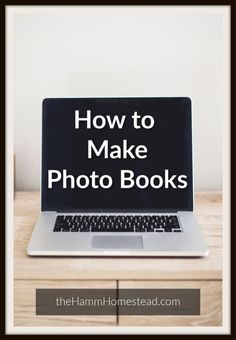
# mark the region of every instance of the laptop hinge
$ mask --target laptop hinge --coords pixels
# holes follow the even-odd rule
[[[43,210],[42,213],[45,214],[56,214],[59,212],[55,211],[47,211]]]
[[[97,211],[91,210],[57,210],[59,211],[54,211],[51,213],[77,213],[82,214],[80,213],[93,214],[98,214],[96,213],[102,214],[100,213],[109,214],[109,213],[113,214],[117,213],[122,214],[140,214],[144,213],[145,214],[150,214],[172,213],[178,213],[178,211],[176,210],[153,210],[147,211],[149,210],[141,211],[134,211],[130,210],[126,211],[114,210],[111,211],[107,210],[95,210]]]

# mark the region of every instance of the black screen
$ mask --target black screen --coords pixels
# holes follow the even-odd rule
[[[192,197],[192,147],[191,124],[191,102],[189,98],[73,98],[61,99],[44,99],[43,104],[42,173],[42,210],[69,211],[151,211],[192,210],[193,206]],[[112,145],[119,145],[122,151],[123,140],[127,140],[127,145],[144,145],[147,149],[147,157],[143,159],[129,157],[116,159],[104,158],[104,153],[97,157],[93,151],[93,158],[88,159],[88,140],[92,140],[98,151],[104,140],[107,140],[109,155]],[[93,170],[98,175],[97,184],[102,175],[109,175],[113,180],[111,188],[92,188],[91,183],[85,188],[71,187],[72,180],[67,180],[66,188],[63,188],[63,179],[52,183],[52,188],[49,188],[49,170],[58,170],[62,175],[63,169],[76,180],[78,176],[85,175],[89,178]],[[92,121],[95,115],[110,116],[111,118],[125,116],[125,122],[122,129],[115,127],[111,130],[107,125],[101,129],[95,128],[92,123],[89,130],[85,121],[80,121],[79,130],[75,128],[75,110],[78,110],[81,118],[86,117],[90,109]],[[139,188],[136,184],[137,177],[144,174],[149,179],[155,175],[165,178],[166,172],[174,176],[174,185],[178,186],[178,176],[184,175],[186,180],[186,187],[175,188],[171,185],[165,187],[165,179],[162,187],[158,177],[154,182],[158,189],[149,184],[146,188]],[[132,117],[135,112],[142,117],[150,114],[154,119],[155,123],[152,128],[134,128]],[[133,170],[134,185],[130,188],[121,188],[121,170]],[[143,177],[140,181],[141,185],[145,186],[146,181]],[[86,181],[84,179],[80,182],[84,185]],[[105,185],[109,182],[104,180]],[[97,122],[102,123],[98,118]],[[55,172],[52,177],[56,177]]]

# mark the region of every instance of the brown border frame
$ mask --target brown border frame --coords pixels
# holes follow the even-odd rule
[[[143,6],[154,5],[186,5],[191,6],[195,5],[220,6],[231,6],[231,154],[231,191],[230,195],[231,201],[231,288],[231,334],[227,335],[148,335],[151,337],[170,339],[202,339],[203,336],[213,340],[218,339],[236,339],[235,322],[235,289],[236,285],[235,278],[235,216],[234,212],[235,202],[235,151],[235,91],[235,61],[236,57],[235,52],[235,22],[236,2],[233,0],[192,0],[191,2],[186,0],[155,0],[154,2],[142,3],[133,3],[129,1],[121,0],[112,4],[105,0],[101,1],[101,3],[72,0],[64,1],[49,0],[33,1],[25,0],[21,1],[13,0],[6,0],[0,3],[0,7],[1,47],[1,90],[0,105],[1,109],[0,120],[0,148],[1,164],[0,162],[1,180],[0,184],[1,192],[0,200],[1,206],[1,212],[0,216],[1,220],[0,237],[1,246],[0,247],[1,273],[0,280],[1,284],[0,295],[0,339],[11,339],[18,337],[22,339],[29,338],[45,339],[50,337],[56,339],[69,337],[66,335],[7,335],[5,331],[5,272],[6,268],[5,263],[5,223],[6,219],[5,210],[5,199],[6,195],[5,180],[5,159],[6,161],[5,144],[6,131],[5,128],[5,80],[5,67],[6,63],[5,56],[5,12],[6,6],[17,5],[17,6],[38,5],[82,5],[98,5],[102,6],[107,5],[139,5]],[[70,335],[73,337],[86,338],[91,337],[91,335]],[[147,337],[147,335],[130,335],[131,338],[137,338]],[[111,337],[111,335],[94,335],[94,337]],[[118,337],[121,335],[112,335],[112,337]]]

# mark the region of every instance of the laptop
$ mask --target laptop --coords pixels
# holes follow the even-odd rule
[[[193,213],[192,125],[191,101],[188,97],[158,98],[48,98],[43,100],[42,115],[42,167],[41,190],[41,209],[27,249],[28,256],[147,256],[170,257],[183,256],[198,257],[207,256],[209,252]]]

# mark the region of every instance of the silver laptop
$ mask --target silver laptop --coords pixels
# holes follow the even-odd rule
[[[28,246],[27,253],[33,256],[208,256],[208,251],[193,213],[192,131],[191,114],[191,100],[185,97],[177,98],[65,98],[44,99],[43,104],[42,137],[41,211]]]

